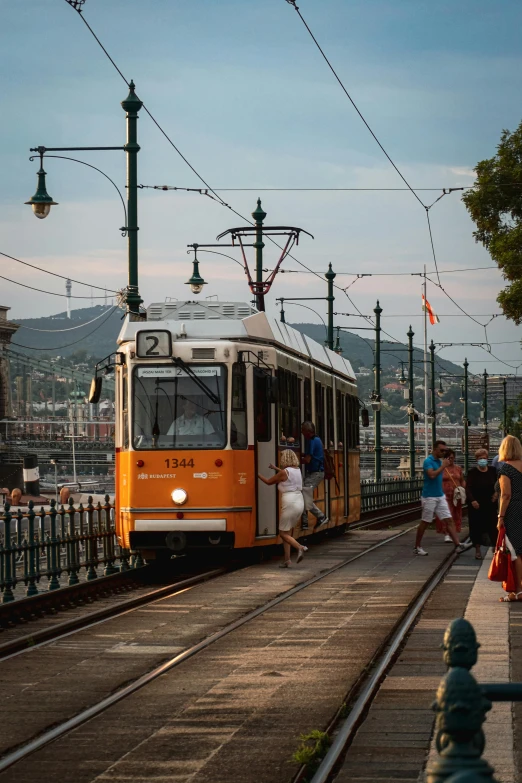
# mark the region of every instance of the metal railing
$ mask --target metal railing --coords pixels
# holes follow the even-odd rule
[[[419,501],[422,489],[423,481],[421,476],[415,478],[401,479],[387,478],[376,481],[374,480],[365,480],[361,481],[361,513],[369,512],[393,506],[403,505]]]
[[[32,597],[40,592],[38,585],[45,578],[48,582],[46,590],[55,590],[65,585],[60,579],[64,574],[70,587],[84,580],[90,581],[100,577],[99,569],[106,576],[127,570],[142,563],[131,563],[130,552],[118,546],[115,536],[113,506],[107,494],[104,503],[93,504],[93,500],[90,496],[86,505],[79,504],[75,507],[72,497],[67,507],[57,505],[55,500],[50,500],[50,508],[35,510],[33,501],[29,502],[27,510],[18,509],[17,513],[11,513],[10,504],[5,502],[4,513],[0,517],[0,590],[2,594],[2,604],[16,600],[13,591],[20,582],[26,586],[26,597]]]

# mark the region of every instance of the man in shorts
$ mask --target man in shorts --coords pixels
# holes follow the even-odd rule
[[[423,464],[423,470],[424,482],[421,500],[422,508],[422,516],[417,530],[414,554],[424,556],[428,554],[421,546],[422,539],[426,529],[436,516],[446,524],[449,536],[459,551],[464,551],[465,547],[460,543],[447,501],[444,494],[442,485],[443,477],[443,472],[450,462],[443,458],[446,452],[446,443],[441,440],[437,440],[430,456],[426,458]]]

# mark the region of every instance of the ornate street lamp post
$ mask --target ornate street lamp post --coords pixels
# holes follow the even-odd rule
[[[119,229],[126,233],[128,242],[128,283],[125,293],[125,302],[127,306],[127,312],[136,317],[140,317],[140,306],[143,301],[139,295],[138,278],[138,208],[137,155],[140,149],[137,140],[137,127],[138,113],[143,104],[136,95],[134,81],[129,83],[129,93],[126,99],[120,103],[126,113],[127,125],[127,140],[125,145],[112,147],[71,147],[49,148],[42,146],[31,148],[31,152],[37,152],[40,156],[40,168],[37,175],[38,179],[37,191],[30,200],[25,203],[31,206],[35,215],[42,220],[49,215],[51,206],[56,204],[46,191],[46,173],[43,168],[43,159],[46,152],[69,151],[91,151],[122,150],[126,153],[127,161],[127,225]]]

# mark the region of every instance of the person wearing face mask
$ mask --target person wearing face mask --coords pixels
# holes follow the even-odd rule
[[[481,545],[485,544],[495,546],[497,535],[497,509],[498,497],[495,491],[495,485],[497,481],[497,472],[495,468],[488,465],[488,452],[484,449],[479,449],[474,453],[478,464],[468,472],[466,487],[470,537],[476,551],[475,559],[482,560]]]

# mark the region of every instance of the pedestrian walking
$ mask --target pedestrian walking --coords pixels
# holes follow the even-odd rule
[[[437,515],[445,525],[449,536],[459,552],[464,550],[465,546],[461,545],[455,529],[455,525],[446,499],[444,495],[442,483],[442,473],[449,465],[449,461],[445,458],[446,450],[446,443],[441,440],[437,440],[430,455],[424,460],[423,467],[424,480],[421,500],[422,510],[421,521],[417,529],[414,554],[424,556],[428,554],[421,546],[422,539],[426,529]]]
[[[306,421],[302,423],[301,431],[305,440],[305,452],[302,460],[305,465],[305,476],[303,486],[303,493],[305,508],[302,518],[301,525],[302,530],[308,530],[308,512],[311,512],[317,521],[313,531],[314,532],[328,523],[328,517],[313,503],[313,495],[315,488],[319,486],[324,480],[325,476],[324,465],[324,451],[321,439],[316,435],[315,426],[312,421]]]
[[[497,481],[497,471],[495,467],[488,465],[488,450],[479,448],[475,453],[477,465],[468,472],[466,487],[468,506],[469,529],[471,541],[475,548],[475,559],[482,560],[481,545],[495,546],[497,537],[497,527],[498,497],[495,486]]]
[[[499,600],[507,602],[522,601],[522,446],[519,439],[508,434],[502,441],[499,451],[500,497],[498,520],[498,529],[505,528],[506,535],[517,556],[515,561],[516,579],[516,590]]]
[[[451,449],[446,449],[446,457],[448,464],[442,474],[442,488],[455,525],[456,534],[460,534],[462,525],[462,514],[463,502],[466,498],[465,488],[466,484],[462,468],[455,463],[455,452]],[[435,521],[437,533],[445,534],[445,542],[452,543],[452,539],[448,532],[447,526],[443,520],[436,516]]]
[[[303,484],[299,461],[294,451],[285,448],[280,457],[280,468],[270,463],[269,468],[278,472],[269,478],[259,475],[259,479],[268,485],[277,484],[281,502],[281,511],[279,521],[279,535],[283,541],[284,555],[284,561],[280,567],[291,567],[291,547],[295,548],[298,552],[296,563],[299,563],[302,559],[307,547],[300,544],[293,536],[293,529],[298,523],[304,509],[304,501],[302,491]]]

